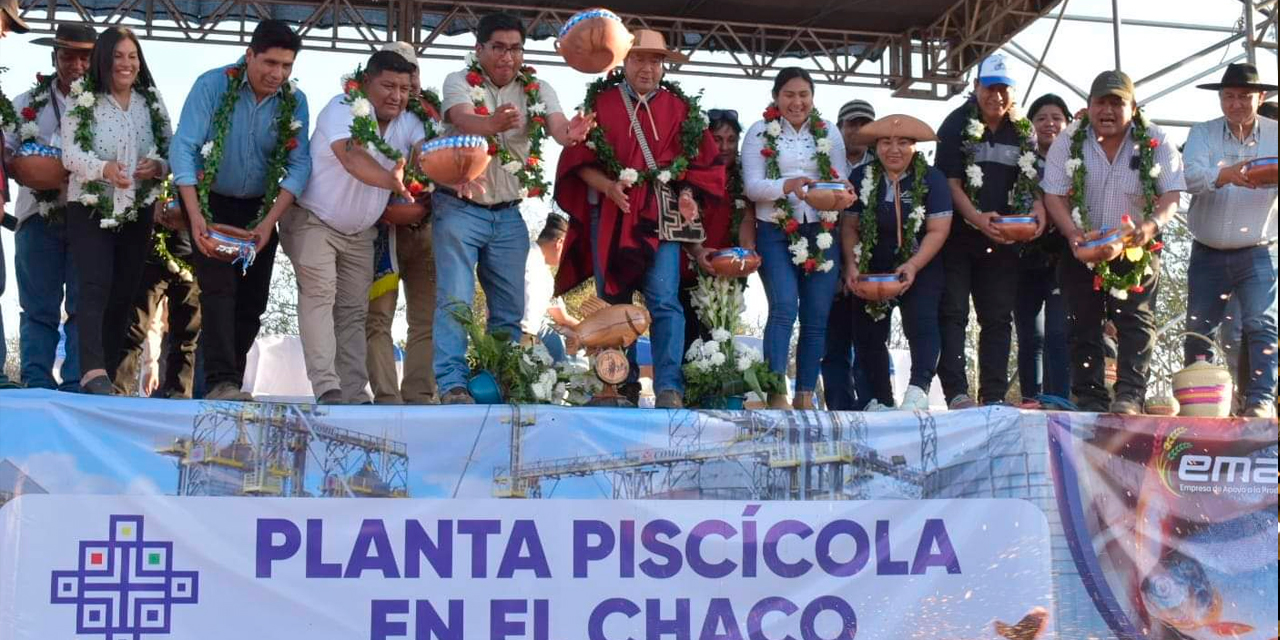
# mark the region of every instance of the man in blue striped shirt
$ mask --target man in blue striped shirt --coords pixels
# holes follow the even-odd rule
[[[306,186],[311,168],[307,135],[309,118],[306,97],[288,81],[302,39],[281,21],[269,20],[259,24],[241,61],[205,72],[197,80],[184,104],[178,128],[170,146],[170,162],[198,251],[192,258],[200,288],[203,320],[202,346],[208,399],[249,400],[253,397],[240,391],[248,352],[257,336],[268,295],[277,244],[276,223]],[[247,271],[207,254],[199,238],[207,237],[208,221],[246,229],[255,235],[257,256]],[[208,211],[203,211],[196,189],[220,135],[222,153],[208,194]],[[273,158],[280,143],[287,149],[278,197],[264,204]],[[230,86],[240,85],[225,121],[218,119]],[[287,127],[295,133],[286,139],[279,128]],[[291,114],[284,112],[290,99],[296,101]]]

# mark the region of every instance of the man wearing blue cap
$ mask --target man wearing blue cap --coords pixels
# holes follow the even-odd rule
[[[980,64],[970,100],[949,115],[938,130],[939,139],[936,166],[947,176],[954,202],[953,228],[942,251],[947,280],[940,311],[942,350],[937,372],[950,408],[959,409],[977,406],[969,393],[965,349],[970,295],[974,299],[980,330],[978,350],[979,397],[982,404],[1003,403],[1009,386],[1008,365],[1011,348],[1012,319],[1017,289],[1018,252],[993,221],[999,215],[1011,214],[1010,193],[1016,185],[1022,138],[1014,122],[1020,117],[1013,115],[1015,83],[1001,54],[989,57]]]

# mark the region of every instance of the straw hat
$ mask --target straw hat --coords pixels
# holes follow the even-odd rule
[[[662,55],[668,60],[683,63],[688,61],[688,57],[680,52],[668,49],[663,35],[657,31],[645,29],[641,29],[634,32],[634,43],[629,53],[649,53]]]
[[[933,129],[926,123],[914,117],[903,114],[890,114],[862,127],[858,134],[859,144],[871,145],[881,138],[890,137],[899,137],[912,139],[918,142],[924,142],[937,141],[937,137]]]

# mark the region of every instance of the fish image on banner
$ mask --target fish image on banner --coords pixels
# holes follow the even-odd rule
[[[1085,417],[1057,415],[1051,420],[1055,480],[1060,484],[1059,499],[1073,557],[1103,617],[1122,640],[1275,640],[1277,633],[1277,556],[1271,553],[1277,546],[1277,442],[1253,422],[1151,418],[1136,432],[1132,420],[1121,430],[1104,416]],[[1068,447],[1062,444],[1072,438],[1084,440]]]

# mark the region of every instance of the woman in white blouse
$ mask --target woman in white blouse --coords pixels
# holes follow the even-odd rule
[[[82,373],[81,392],[108,395],[114,391],[111,378],[121,360],[129,310],[148,255],[153,218],[152,206],[161,180],[167,173],[167,145],[173,131],[135,35],[128,28],[114,27],[100,35],[92,51],[89,75],[72,87],[72,100],[62,118],[63,162],[71,174],[68,190],[67,231],[79,275],[79,351]]]
[[[754,203],[756,216],[744,220],[738,232],[743,247],[757,250],[763,261],[759,271],[770,307],[764,337],[765,358],[773,372],[786,374],[793,327],[799,315],[800,331],[797,349],[795,409],[811,409],[821,358],[824,353],[826,326],[841,272],[839,242],[835,237],[839,213],[855,201],[851,185],[844,179],[849,173],[843,140],[835,125],[822,119],[813,109],[814,82],[806,71],[794,67],[781,70],[773,83],[773,103],[746,134],[742,156],[745,195]],[[818,211],[804,201],[807,189],[815,183],[842,183],[834,210]],[[769,397],[769,408],[788,409],[786,395]]]

